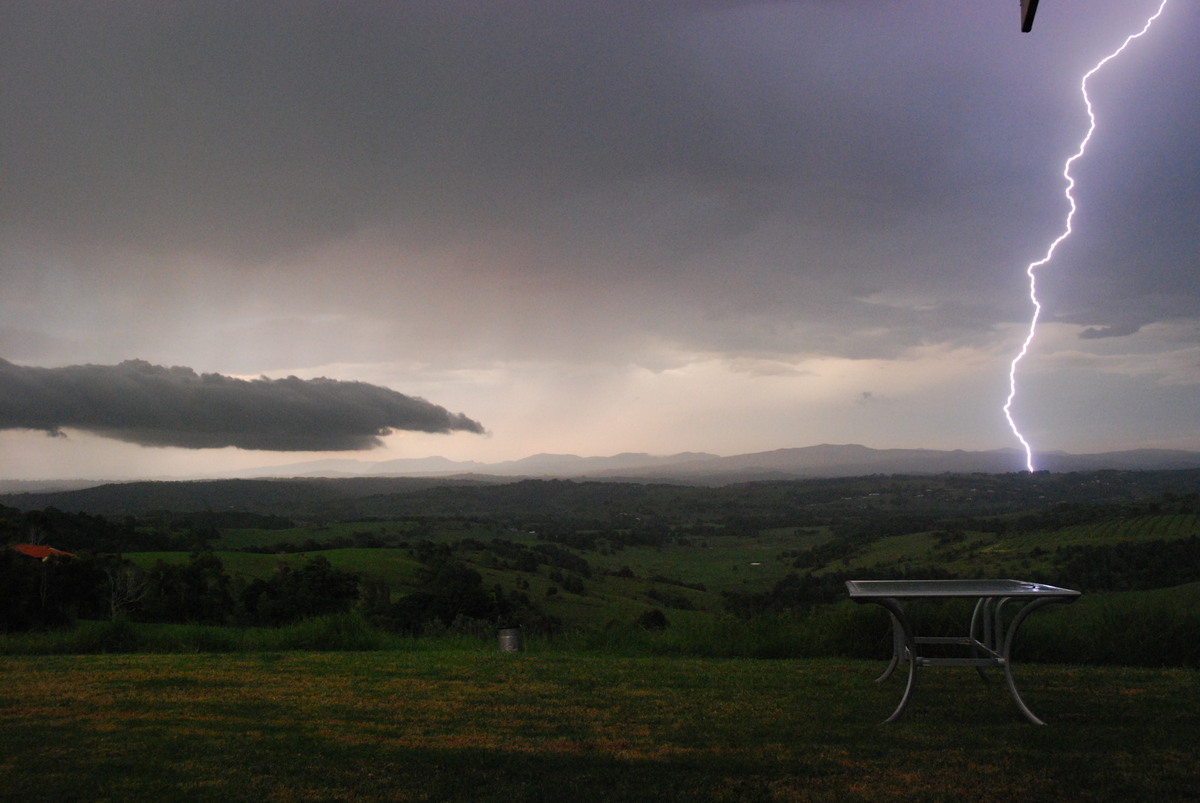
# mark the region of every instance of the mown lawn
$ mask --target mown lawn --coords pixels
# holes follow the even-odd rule
[[[1194,740],[1200,729],[1200,688],[1195,671],[1019,665],[1018,678],[1032,709],[1052,724],[1041,728],[1028,724],[1012,705],[1002,681],[985,686],[971,670],[928,670],[904,721],[879,725],[900,696],[900,679],[874,685],[879,663],[834,660],[785,661],[630,658],[558,652],[545,648],[517,655],[481,650],[388,652],[0,657],[0,798],[20,800],[572,800],[1055,800],[1180,799],[1195,795],[1200,783]]]

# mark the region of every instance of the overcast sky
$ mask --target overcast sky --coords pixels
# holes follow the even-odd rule
[[[173,408],[176,423],[101,425],[92,420],[0,417],[0,478],[160,476],[292,462],[331,454],[373,460],[434,455],[496,462],[532,454],[707,451],[725,455],[823,443],[977,450],[1018,446],[1002,415],[1009,368],[1032,314],[1024,272],[1064,226],[1063,165],[1088,127],[1078,85],[1082,74],[1139,28],[1160,0],[1045,0],[1032,33],[1020,34],[1017,0],[662,0],[334,2],[6,2],[0,6],[0,342],[10,409],[29,406],[17,379],[122,378],[132,369],[246,390],[371,391],[441,422],[419,426],[389,407],[348,437],[291,441],[206,434],[192,438],[162,434],[206,417]],[[1039,273],[1044,325],[1020,371],[1015,416],[1035,449],[1091,452],[1147,446],[1200,449],[1200,2],[1173,0],[1153,28],[1090,82],[1099,127],[1077,168],[1075,233]]]

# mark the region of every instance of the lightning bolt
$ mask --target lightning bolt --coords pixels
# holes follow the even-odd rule
[[[1043,308],[1037,296],[1036,271],[1051,261],[1058,246],[1071,235],[1073,219],[1077,210],[1077,204],[1073,192],[1076,183],[1071,171],[1073,164],[1083,156],[1096,127],[1096,118],[1087,88],[1089,79],[1109,62],[1118,56],[1135,40],[1144,35],[1166,7],[1168,0],[1162,0],[1156,12],[1148,18],[1141,30],[1128,36],[1118,48],[1101,60],[1084,75],[1079,85],[1089,121],[1088,128],[1075,153],[1065,161],[1063,176],[1066,181],[1065,194],[1069,207],[1063,232],[1052,241],[1043,257],[1027,266],[1025,272],[1028,278],[1029,296],[1034,309],[1027,334],[1019,351],[1010,364],[1009,375],[1009,393],[1002,409],[1010,428],[1024,449],[1027,469],[1031,473],[1035,471],[1032,447],[1020,431],[1012,415],[1012,407],[1017,394],[1017,372],[1020,362],[1025,358],[1036,335],[1037,325]]]

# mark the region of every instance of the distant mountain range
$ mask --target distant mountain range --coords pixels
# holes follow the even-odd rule
[[[1024,454],[1016,448],[984,451],[909,449],[874,449],[859,445],[832,445],[827,444],[722,457],[710,453],[688,452],[661,457],[642,453],[624,453],[606,457],[584,457],[560,454],[538,454],[518,460],[490,463],[458,461],[437,457],[368,461],[345,459],[327,459],[196,478],[211,479],[394,477],[458,478],[551,478],[625,480],[714,485],[757,480],[800,479],[887,474],[1003,473],[1025,471]],[[1039,470],[1054,472],[1112,470],[1163,470],[1200,468],[1200,451],[1141,449],[1093,454],[1040,453],[1034,461]],[[62,481],[50,482],[0,481],[0,494],[73,489],[99,485],[102,481]]]
[[[716,484],[761,479],[794,479],[882,474],[1002,473],[1025,471],[1024,453],[1014,448],[984,451],[909,449],[874,449],[859,445],[822,445],[727,456],[692,451],[662,457],[643,453],[623,453],[606,457],[582,457],[564,454],[537,454],[518,460],[490,463],[454,461],[438,457],[368,461],[331,459],[239,472],[236,477],[448,477],[478,475],[501,477],[621,479]],[[1035,463],[1038,469],[1056,472],[1104,470],[1156,470],[1200,468],[1200,451],[1141,449],[1137,450],[1080,455],[1057,452],[1037,454]]]
[[[483,475],[503,477],[564,478],[604,476],[615,471],[625,477],[627,471],[637,472],[666,470],[723,459],[716,455],[704,453],[683,453],[667,456],[657,456],[641,453],[624,453],[606,457],[582,457],[574,455],[542,453],[517,460],[489,463],[470,461],[453,461],[443,457],[406,458],[375,462],[350,459],[327,459],[239,472],[221,476],[247,478],[284,477],[341,477],[364,476],[419,477],[441,477],[471,475]]]

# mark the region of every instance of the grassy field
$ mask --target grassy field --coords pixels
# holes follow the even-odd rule
[[[1026,800],[1184,799],[1195,796],[1200,780],[1193,743],[1200,720],[1200,689],[1195,671],[1019,665],[1018,679],[1029,705],[1052,724],[1039,729],[1018,714],[1001,683],[984,685],[971,670],[928,670],[904,721],[879,725],[901,694],[898,678],[877,687],[878,663],[834,660],[785,661],[615,657],[557,651],[534,644],[530,652],[505,655],[483,645],[473,650],[414,649],[379,652],[7,657],[0,659],[0,798],[14,800],[564,800]]]
[[[737,602],[771,590],[787,575],[939,570],[961,575],[1050,580],[1061,566],[1056,547],[1180,540],[1196,532],[1200,516],[1135,507],[1092,523],[1069,507],[1033,526],[970,529],[968,521],[898,526],[864,539],[869,530],[795,524],[781,515],[759,529],[730,513],[728,527],[689,509],[673,512],[672,528],[590,538],[550,542],[531,525],[464,518],[315,523],[284,530],[225,530],[214,542],[235,596],[254,579],[271,577],[282,562],[297,570],[318,554],[335,567],[387,585],[394,600],[419,588],[434,541],[480,574],[484,591],[521,592],[563,627],[530,630],[527,653],[499,654],[493,623],[474,619],[421,629],[418,638],[382,630],[365,607],[273,628],[82,620],[73,629],[0,635],[0,801],[119,800],[688,800],[1168,800],[1200,798],[1194,739],[1200,731],[1200,581],[1171,571],[1172,587],[1107,583],[1101,575],[1077,603],[1037,613],[1022,629],[1016,645],[1017,679],[1026,701],[1050,726],[1033,727],[1018,713],[1001,678],[985,686],[971,669],[928,669],[904,721],[882,725],[901,695],[902,678],[872,682],[891,646],[886,612],[838,597],[833,604],[758,604],[748,618],[733,616]],[[918,509],[941,491],[975,494],[974,485],[928,480],[915,495],[859,493],[833,500],[844,515],[886,504]],[[935,630],[970,614],[952,602],[911,609]],[[143,568],[192,559],[182,551],[126,553]],[[666,612],[667,627],[643,627],[637,622],[652,607]],[[1140,562],[1119,557],[1118,568],[1133,575]],[[553,485],[532,490],[598,492]],[[608,517],[622,527],[633,512]]]

